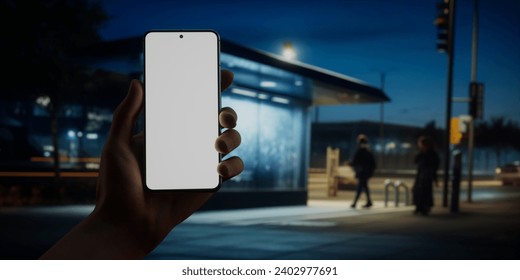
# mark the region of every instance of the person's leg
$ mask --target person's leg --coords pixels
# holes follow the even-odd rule
[[[368,179],[366,178],[362,178],[364,179],[360,179],[362,190],[362,191],[366,193],[367,199],[367,203],[362,207],[368,207],[372,206],[371,200],[370,198],[370,194],[368,188]]]
[[[426,184],[425,186],[424,193],[423,208],[421,212],[424,215],[428,215],[430,212],[433,205],[433,182],[428,182],[427,186]]]
[[[427,215],[428,202],[427,201],[427,195],[424,184],[419,184],[417,190],[416,208],[416,212],[414,213],[418,213],[423,215]]]
[[[361,194],[362,190],[362,179],[360,178],[358,178],[358,182],[356,186],[356,192],[354,200],[351,206],[353,208],[355,208],[358,200]]]
[[[367,202],[366,206],[368,207],[372,206],[372,201],[370,196],[370,192],[368,183],[368,179],[366,179],[365,182],[365,190],[367,198]]]

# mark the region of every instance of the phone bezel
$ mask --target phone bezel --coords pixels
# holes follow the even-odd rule
[[[156,192],[182,191],[205,192],[216,192],[221,188],[223,180],[221,176],[217,173],[218,177],[218,182],[217,186],[210,188],[202,188],[198,189],[186,188],[180,188],[162,189],[150,188],[147,183],[146,148],[146,95],[146,36],[151,33],[204,33],[213,33],[217,39],[217,44],[216,48],[217,54],[217,86],[218,114],[215,116],[217,128],[217,132],[216,136],[220,136],[222,133],[222,128],[220,125],[218,115],[220,112],[222,107],[221,100],[221,80],[220,57],[220,36],[216,31],[209,29],[154,29],[146,32],[143,37],[143,87],[144,93],[143,108],[144,122],[143,127],[144,131],[143,154],[143,179],[143,185],[149,190]],[[217,152],[219,164],[222,160],[222,155]],[[216,173],[217,166],[215,166],[215,171]]]

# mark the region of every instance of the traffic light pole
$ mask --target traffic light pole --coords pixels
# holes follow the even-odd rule
[[[444,175],[443,198],[443,206],[446,207],[448,206],[448,190],[450,175],[450,139],[452,107],[453,85],[454,44],[455,8],[455,0],[451,0],[449,3],[449,21],[448,44],[448,61],[447,88],[446,109],[445,144],[445,154]]]
[[[473,117],[470,122],[469,126],[468,149],[468,181],[467,202],[472,202],[473,176],[474,150],[474,126],[475,118]],[[473,27],[472,36],[472,57],[471,78],[471,82],[476,83],[477,79],[477,58],[478,36],[478,0],[475,0],[474,3]]]

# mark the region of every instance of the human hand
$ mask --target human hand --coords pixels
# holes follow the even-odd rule
[[[133,80],[127,96],[118,107],[114,114],[111,130],[102,154],[97,189],[96,206],[92,214],[66,237],[45,254],[42,258],[100,258],[104,259],[121,258],[142,258],[156,247],[174,227],[183,221],[204,204],[211,196],[213,192],[193,192],[189,191],[175,192],[151,191],[144,186],[142,172],[144,137],[142,133],[132,136],[132,130],[143,103],[143,88],[139,81]],[[223,108],[219,115],[220,126],[228,129],[216,139],[215,147],[219,153],[226,154],[235,149],[241,142],[240,134],[234,129],[237,119],[236,113],[230,108]],[[217,169],[224,181],[235,176],[243,170],[243,164],[240,158],[232,157],[220,163]],[[232,83],[233,75],[231,71],[221,71],[222,91]],[[101,235],[102,246],[93,240],[97,235]],[[82,242],[79,250],[67,249],[67,247],[78,247],[77,242]],[[77,240],[80,236],[84,241]]]

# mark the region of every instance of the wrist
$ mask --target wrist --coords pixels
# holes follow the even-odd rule
[[[74,228],[64,237],[60,240],[41,257],[41,259],[137,259],[142,259],[148,253],[138,241],[133,234],[117,224],[110,223],[95,211]]]
[[[101,211],[102,207],[97,207],[87,219],[90,227],[95,228],[99,228],[107,238],[113,238],[118,244],[116,244],[124,254],[130,256],[122,258],[137,259],[141,259],[154,249],[159,244],[162,239],[157,241],[151,237],[154,237],[150,232],[150,226],[144,221],[148,221],[143,217],[136,217],[135,215],[130,217],[128,213],[114,213],[111,211]]]

